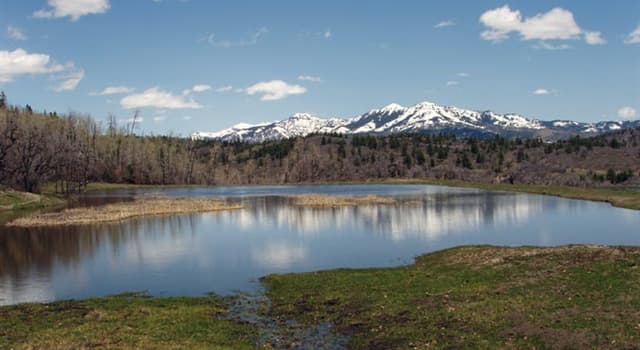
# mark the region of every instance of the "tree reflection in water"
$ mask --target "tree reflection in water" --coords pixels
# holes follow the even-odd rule
[[[224,292],[249,288],[251,280],[268,273],[304,271],[336,267],[386,266],[398,259],[407,262],[417,254],[461,244],[544,244],[587,243],[611,240],[631,245],[639,238],[622,234],[640,225],[640,215],[601,204],[530,195],[476,191],[440,191],[397,195],[400,205],[367,205],[355,207],[315,208],[294,206],[290,198],[278,196],[235,198],[246,206],[243,210],[214,213],[140,218],[114,224],[67,227],[17,228],[0,227],[0,304],[109,294],[134,290],[148,290],[152,293],[195,295],[211,291]],[[618,236],[601,236],[603,227],[618,226]],[[569,226],[576,230],[565,230]]]

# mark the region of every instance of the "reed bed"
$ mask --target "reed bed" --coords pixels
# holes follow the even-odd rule
[[[319,207],[330,207],[353,206],[372,204],[393,205],[398,203],[396,199],[388,197],[383,197],[375,195],[370,195],[362,197],[348,196],[342,196],[324,195],[313,194],[309,195],[303,195],[291,196],[294,204],[298,206]]]
[[[160,198],[142,197],[129,202],[110,204],[102,206],[67,209],[59,212],[43,213],[16,219],[8,224],[8,226],[28,227],[45,226],[78,225],[121,221],[135,217],[182,214],[202,212],[208,212],[241,209],[241,205],[231,205],[220,199],[210,198],[172,198],[164,197]]]

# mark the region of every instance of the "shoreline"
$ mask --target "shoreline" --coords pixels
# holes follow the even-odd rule
[[[112,184],[97,184],[92,188],[90,184],[88,191],[115,190],[131,188],[181,188],[204,187],[239,187],[266,186],[335,185],[381,184],[427,185],[464,188],[472,188],[484,190],[523,193],[554,196],[564,198],[608,203],[615,207],[636,210],[640,210],[640,189],[633,189],[622,187],[582,187],[559,185],[519,184],[491,183],[455,180],[412,179],[408,178],[390,178],[386,179],[369,179],[360,181],[314,182],[254,184],[214,186],[198,185],[144,185]]]
[[[160,216],[231,210],[242,209],[241,205],[229,205],[223,200],[216,198],[177,198],[162,197],[158,198],[138,198],[133,201],[116,203],[93,207],[83,207],[67,209],[57,212],[43,213],[21,217],[9,222],[6,226],[23,227],[56,226],[79,225],[117,222],[138,217],[151,216]]]
[[[258,308],[257,315],[265,315],[278,321],[277,326],[285,335],[291,333],[292,324],[312,328],[320,324],[331,324],[331,333],[349,338],[349,348],[358,349],[382,348],[390,349],[446,347],[461,348],[561,348],[570,344],[580,348],[625,347],[640,343],[636,314],[629,305],[640,305],[640,247],[570,245],[555,247],[533,247],[461,246],[418,256],[412,265],[385,268],[341,269],[265,276],[261,279],[271,306]],[[130,294],[38,304],[34,303],[0,307],[0,348],[24,347],[57,349],[89,347],[139,347],[164,348],[187,347],[254,348],[264,330],[259,323],[233,318],[229,299],[210,295],[199,297],[153,297]]]
[[[562,198],[608,203],[615,207],[633,210],[640,210],[640,190],[621,187],[582,187],[547,185],[539,185],[499,184],[453,180],[407,179],[393,178],[395,179],[372,179],[360,181],[352,181],[275,184],[226,185],[227,187],[236,186],[240,187],[257,186],[291,186],[306,185],[311,186],[334,185],[380,184],[385,185],[427,185],[460,188],[471,188],[492,191],[499,191],[554,196]],[[1,192],[0,194],[10,193],[18,198],[25,197],[39,197],[39,201],[18,200],[14,203],[0,205],[0,225],[9,221],[24,217],[39,209],[49,209],[62,208],[68,201],[48,192],[39,195],[10,190]],[[97,191],[104,191],[145,188],[150,189],[175,188],[218,187],[222,186],[178,185],[139,185],[125,184],[93,183],[88,186],[86,193]]]
[[[6,190],[0,190],[0,213],[25,210],[30,210],[63,205],[67,202],[58,196],[50,194],[39,194],[24,192],[8,189]]]

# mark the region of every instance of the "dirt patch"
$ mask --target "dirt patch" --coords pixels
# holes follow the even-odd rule
[[[541,326],[528,322],[523,322],[510,328],[504,330],[499,333],[500,337],[509,338],[520,337],[537,338],[544,343],[547,348],[555,350],[574,349],[586,349],[592,347],[593,335],[583,331],[572,332],[567,330]]]

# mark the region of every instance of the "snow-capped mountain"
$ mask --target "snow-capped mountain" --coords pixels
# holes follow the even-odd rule
[[[305,113],[296,113],[287,119],[280,121],[252,125],[243,123],[235,125],[233,127],[216,132],[211,133],[207,132],[197,132],[192,134],[192,138],[197,139],[216,139],[228,141],[242,140],[252,142],[257,142],[302,136],[305,136],[312,133],[330,133],[334,132],[343,133],[350,133],[349,129],[342,127],[348,123],[348,120],[336,118],[326,119],[319,118]]]
[[[344,119],[338,118],[323,119],[306,113],[298,113],[284,120],[253,125],[249,124],[238,124],[230,128],[215,132],[197,132],[192,134],[192,139],[216,139],[226,141],[238,141],[257,142],[303,136],[315,133],[365,134],[383,135],[405,133],[434,133],[447,132],[462,136],[484,136],[501,135],[509,137],[532,137],[537,136],[547,139],[558,139],[576,135],[588,136],[630,127],[640,127],[640,120],[620,122],[609,121],[594,123],[584,123],[565,120],[543,121],[524,117],[517,114],[499,114],[489,111],[474,111],[451,106],[444,106],[429,102],[423,102],[414,106],[406,107],[393,103],[379,109],[373,109],[359,116]]]

